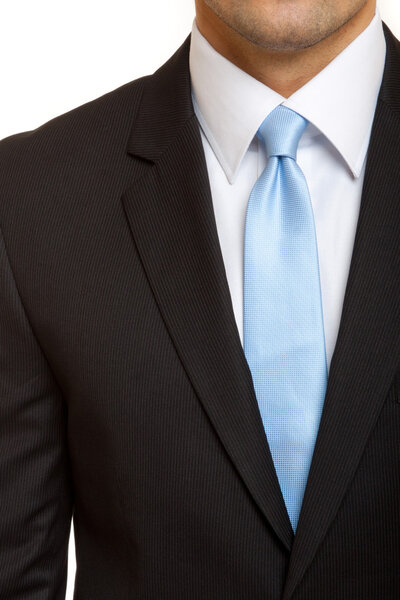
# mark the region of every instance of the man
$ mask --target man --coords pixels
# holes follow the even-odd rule
[[[375,14],[374,0],[197,0],[193,35],[156,74],[126,85],[29,132],[7,138],[0,145],[1,302],[0,593],[2,600],[59,600],[65,596],[68,536],[73,512],[77,562],[74,600],[192,599],[223,600],[392,600],[400,598],[399,553],[400,297],[400,45]]]

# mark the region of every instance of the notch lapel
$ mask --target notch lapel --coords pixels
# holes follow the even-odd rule
[[[129,141],[128,151],[133,157],[138,174],[135,183],[123,194],[123,203],[134,241],[156,301],[175,347],[194,389],[229,456],[253,499],[286,549],[291,547],[293,534],[279,486],[261,419],[249,369],[244,355],[236,325],[216,227],[206,165],[198,123],[192,108],[188,61],[189,41],[187,40],[177,54],[153,76],[145,80],[141,107]]]
[[[400,350],[400,233],[400,52],[398,44],[385,27],[387,42],[387,56],[384,76],[376,111],[370,144],[360,212],[339,332],[331,366],[325,403],[299,522],[293,546],[283,600],[289,600],[315,555],[339,507],[355,473],[369,436],[377,420],[397,369]]]

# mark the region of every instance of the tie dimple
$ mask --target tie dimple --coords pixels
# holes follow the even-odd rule
[[[269,114],[265,119],[258,130],[257,135],[263,142],[268,156],[288,156],[296,161],[298,143],[308,123],[303,117],[290,109],[282,106],[279,106]]]

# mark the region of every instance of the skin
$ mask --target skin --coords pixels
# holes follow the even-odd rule
[[[218,52],[242,69],[283,96],[287,98],[324,68],[369,25],[375,13],[377,0],[196,0],[196,22],[201,33]]]

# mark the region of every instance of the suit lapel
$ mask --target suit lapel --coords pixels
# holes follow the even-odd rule
[[[355,473],[368,438],[375,424],[397,369],[400,350],[400,276],[400,88],[400,54],[398,45],[386,28],[387,54],[385,72],[376,111],[370,144],[359,219],[337,343],[332,361],[323,413],[293,549],[283,599],[288,600],[305,573],[337,512],[346,491]]]
[[[123,202],[135,243],[162,316],[195,391],[234,465],[254,500],[285,547],[290,550],[293,537],[261,421],[250,374],[236,326],[216,228],[206,167],[198,125],[191,105],[187,41],[173,58],[152,77],[145,80],[141,107],[128,144],[137,172],[133,185],[124,193]],[[359,220],[337,342],[332,360],[324,408],[305,496],[295,539],[283,599],[288,600],[303,577],[336,514],[358,465],[369,436],[377,419],[397,368],[399,352],[400,242],[398,227],[400,220],[400,101],[399,97],[400,55],[398,45],[385,28],[388,47],[386,66],[372,131]]]
[[[194,389],[229,456],[252,497],[285,547],[290,548],[293,535],[281,493],[261,420],[250,373],[242,348],[236,325],[216,227],[203,149],[198,124],[192,108],[188,62],[189,41],[186,42],[176,55],[152,77],[145,81],[141,107],[129,141],[129,153],[133,155],[137,172],[136,182],[123,194],[123,202],[134,240],[156,301],[175,347]]]

